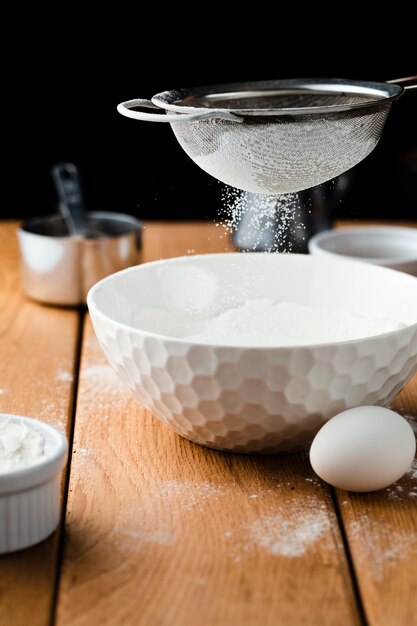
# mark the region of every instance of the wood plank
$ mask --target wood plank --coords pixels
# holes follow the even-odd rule
[[[15,235],[17,223],[1,223],[0,228],[0,411],[35,417],[68,432],[72,401],[73,376],[79,320],[77,311],[55,309],[26,301],[20,292],[18,245]],[[16,626],[45,626],[50,624],[55,584],[59,543],[59,532],[55,532],[49,539],[34,547],[14,554],[0,556],[0,624]]]
[[[341,491],[337,491],[337,499],[347,536],[362,599],[369,626],[409,626],[416,623],[417,609],[417,578],[416,574],[417,550],[417,460],[413,468],[404,478],[389,488],[370,494],[351,494]],[[393,403],[392,408],[406,416],[417,433],[417,377],[415,377]]]
[[[176,256],[189,255],[207,253],[229,252],[234,249],[230,241],[230,233],[223,225],[213,223],[195,222],[174,223],[170,222],[149,222],[145,225],[142,258],[143,262]]]
[[[337,500],[347,536],[366,616],[370,626],[407,626],[416,623],[417,608],[416,579],[417,545],[417,461],[411,472],[394,486],[376,493],[361,495],[337,491]],[[417,433],[417,377],[415,377],[393,403],[392,407],[407,417]],[[336,227],[344,227],[370,225],[381,225],[380,221],[374,220],[360,221],[337,221]],[[401,221],[389,221],[384,225],[393,226],[417,227],[417,222]]]
[[[223,626],[235,623],[245,626],[281,624],[314,626],[355,625],[360,623],[338,525],[327,488],[314,478],[305,455],[264,457],[224,454],[199,447],[179,437],[148,414],[117,380],[101,352],[87,320],[83,345],[67,518],[67,535],[57,613],[57,626],[133,625],[138,626]],[[215,251],[212,229],[197,225],[176,227],[152,225],[146,233],[143,259],[148,260],[193,249]],[[217,245],[222,250],[225,242],[221,239]]]

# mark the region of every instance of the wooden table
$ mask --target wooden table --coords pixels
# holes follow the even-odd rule
[[[349,625],[396,626],[417,624],[417,467],[394,486],[374,494],[357,495],[331,489],[314,476],[305,455],[261,457],[226,454],[204,449],[181,438],[153,418],[117,380],[97,345],[88,316],[76,310],[61,310],[32,303],[20,295],[15,224],[0,224],[0,411],[38,417],[66,431],[72,444],[70,463],[63,481],[63,511],[66,525],[45,542],[25,551],[0,557],[0,626],[188,626]],[[223,229],[209,224],[149,224],[145,231],[143,261],[189,253],[224,251],[231,248]],[[417,383],[415,378],[394,402],[396,410],[417,418]]]

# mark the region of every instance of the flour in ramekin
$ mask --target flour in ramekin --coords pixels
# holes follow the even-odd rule
[[[37,431],[31,428],[24,422],[20,420],[0,416],[0,474],[6,473],[25,468],[36,464],[40,462],[44,456],[45,452],[45,441],[43,436]]]

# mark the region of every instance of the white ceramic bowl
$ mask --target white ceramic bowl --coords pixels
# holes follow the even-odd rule
[[[370,265],[304,255],[279,254],[233,253],[176,258],[145,264],[115,274],[101,281],[90,290],[87,300],[96,334],[109,361],[121,378],[145,406],[163,422],[188,439],[210,447],[238,452],[264,452],[287,451],[303,448],[310,442],[323,422],[343,410],[354,406],[374,404],[387,405],[417,369],[417,279],[401,273]],[[377,336],[337,343],[291,347],[243,347],[204,344],[165,335],[158,315],[148,321],[153,330],[135,327],[135,317],[142,306],[170,311],[178,321],[192,313],[195,317],[207,315],[207,311],[243,303],[248,297],[273,299],[348,311],[366,317],[396,319],[408,325],[403,329]]]
[[[45,441],[45,458],[35,465],[10,472],[0,474],[0,554],[23,549],[38,543],[50,535],[58,526],[60,518],[60,497],[61,471],[67,459],[68,444],[64,435],[52,426],[35,419],[13,415],[0,414],[0,418],[5,418],[19,423],[23,422],[30,428],[40,433]]]
[[[309,252],[314,255],[335,256],[374,264],[405,272],[417,276],[417,229],[404,227],[374,226],[364,227],[342,228],[335,230],[327,230],[317,234],[310,239],[308,244]]]

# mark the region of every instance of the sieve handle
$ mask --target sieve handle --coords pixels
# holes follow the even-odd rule
[[[403,77],[386,81],[387,83],[391,83],[396,84],[410,82],[414,84],[407,85],[404,85],[404,89],[407,90],[413,90],[417,89],[417,75],[412,76],[404,77]]]
[[[243,122],[244,119],[227,111],[212,109],[199,113],[183,114],[157,114],[130,110],[135,107],[141,107],[155,109],[162,111],[160,107],[156,106],[152,101],[138,98],[120,103],[117,107],[117,111],[124,116],[134,119],[157,122],[171,122],[196,121],[206,119],[222,119],[239,123]]]

